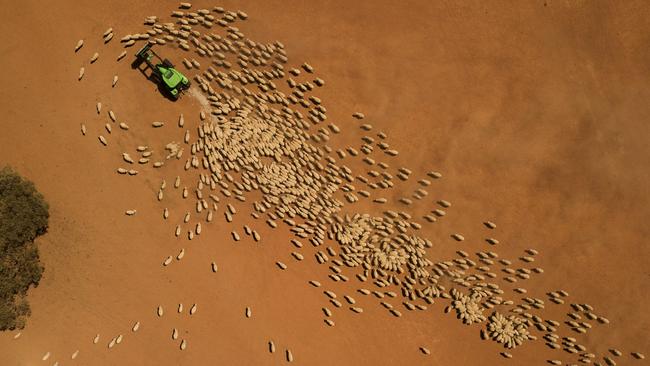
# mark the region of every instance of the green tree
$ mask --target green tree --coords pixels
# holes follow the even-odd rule
[[[38,248],[34,242],[36,237],[46,232],[49,218],[48,207],[41,194],[37,191],[32,183],[23,179],[10,168],[6,167],[0,170],[0,330],[14,329],[24,327],[25,317],[30,315],[30,308],[25,296],[30,286],[37,286],[40,280],[44,269],[39,260]]]

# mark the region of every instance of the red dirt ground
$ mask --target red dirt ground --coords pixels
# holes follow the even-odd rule
[[[618,363],[627,365],[631,351],[650,352],[648,307],[650,194],[649,189],[650,52],[648,46],[650,7],[644,1],[617,2],[545,1],[498,5],[487,2],[408,1],[316,2],[273,0],[193,4],[245,10],[250,16],[241,29],[253,39],[284,42],[292,64],[310,63],[327,83],[318,96],[327,104],[329,118],[344,129],[333,144],[348,146],[364,135],[350,115],[359,110],[401,153],[390,165],[408,167],[415,172],[408,188],[394,188],[394,198],[412,191],[425,172],[436,169],[445,176],[432,184],[429,197],[409,209],[418,213],[432,210],[438,198],[453,202],[446,217],[421,231],[435,243],[432,258],[450,258],[456,250],[495,250],[503,257],[517,258],[526,247],[540,250],[536,263],[546,272],[524,285],[532,296],[543,298],[545,292],[563,288],[571,294],[567,302],[588,303],[612,322],[578,338],[593,352],[603,356],[612,346],[625,352]],[[267,365],[283,363],[284,348],[291,348],[297,365],[457,365],[544,364],[547,359],[568,359],[567,353],[548,350],[540,339],[513,350],[513,360],[503,360],[498,344],[480,340],[478,327],[463,325],[438,305],[394,319],[374,300],[355,293],[353,284],[336,285],[336,293],[353,295],[366,311],[359,315],[337,309],[334,328],[324,326],[321,307],[328,305],[321,292],[306,284],[311,278],[326,283],[326,275],[308,254],[302,263],[290,260],[289,231],[251,222],[247,210],[236,215],[234,225],[251,224],[262,234],[263,244],[255,244],[249,237],[234,245],[229,234],[232,228],[220,220],[208,225],[198,241],[181,244],[173,237],[174,225],[161,219],[162,206],[154,198],[162,178],[169,184],[182,168],[180,160],[128,179],[116,174],[121,152],[143,142],[160,151],[167,142],[183,139],[175,124],[179,112],[196,125],[199,103],[188,95],[175,104],[159,96],[140,74],[128,68],[134,48],[123,62],[115,64],[121,34],[141,31],[145,15],[167,16],[178,4],[156,1],[58,2],[55,6],[32,0],[3,4],[4,20],[0,25],[0,62],[3,72],[0,94],[0,165],[7,164],[35,183],[52,207],[49,233],[37,240],[46,270],[39,286],[28,293],[33,312],[20,338],[13,340],[14,332],[0,333],[0,365],[69,364],[106,365]],[[109,100],[112,108],[132,126],[127,139],[103,149],[95,137],[103,127],[94,111],[96,100]],[[76,79],[80,64],[97,49],[101,55],[80,84]],[[179,196],[165,201],[175,223],[185,211]],[[176,255],[183,245],[188,252],[184,260],[167,267],[159,265],[167,255]],[[184,353],[170,340],[172,326],[189,342]],[[379,214],[381,208],[368,202],[355,204],[352,211]],[[101,47],[101,34],[110,26],[118,33],[113,42]],[[194,316],[176,314],[177,303],[200,308]],[[109,351],[105,344],[117,334],[125,335],[124,343]],[[550,303],[547,314],[558,319],[564,314]],[[501,243],[493,249],[482,240],[494,235]],[[460,231],[467,240],[457,244],[448,235]],[[121,77],[117,89],[107,88],[115,72]],[[163,129],[150,129],[152,120],[169,121]],[[265,343],[272,338],[279,350],[271,356]],[[78,132],[81,122],[93,129],[85,138]],[[72,49],[79,38],[87,39],[78,55]],[[279,259],[290,265],[283,273],[273,265]],[[482,226],[485,219],[498,223],[494,232]],[[209,262],[219,262],[219,274],[210,273]],[[135,321],[143,322],[139,333],[129,331]],[[159,304],[166,310],[161,320],[154,313]],[[244,307],[253,307],[253,318],[244,318]],[[135,218],[122,214],[129,208],[138,208]],[[91,344],[96,333],[101,333],[100,345]],[[427,356],[417,350],[427,346],[433,353]],[[45,352],[53,353],[47,363],[40,360]],[[70,355],[78,349],[80,358],[71,362]],[[182,181],[195,184],[185,172]]]

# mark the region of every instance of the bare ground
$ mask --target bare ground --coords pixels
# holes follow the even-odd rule
[[[502,257],[517,258],[526,247],[540,250],[536,263],[546,271],[524,285],[536,297],[560,288],[570,292],[569,302],[588,303],[612,322],[577,338],[593,352],[603,356],[611,346],[622,350],[627,361],[631,351],[650,352],[648,305],[648,180],[649,54],[647,50],[650,8],[643,1],[617,4],[548,1],[506,6],[466,1],[462,6],[445,2],[346,2],[226,1],[222,4],[194,4],[246,10],[250,17],[241,28],[256,40],[282,40],[295,66],[307,60],[327,83],[318,96],[326,102],[329,118],[345,129],[333,144],[348,146],[364,135],[350,115],[361,110],[377,130],[383,130],[400,153],[390,166],[408,166],[414,173],[410,183],[391,190],[394,198],[411,192],[427,170],[438,170],[445,176],[432,185],[429,196],[408,209],[416,214],[432,210],[438,198],[453,202],[446,217],[421,231],[436,244],[429,254],[434,259],[450,258],[455,250],[496,250]],[[3,86],[0,90],[0,159],[34,182],[51,205],[50,233],[38,240],[46,271],[39,287],[29,292],[33,313],[17,341],[12,333],[0,334],[0,365],[36,364],[47,351],[53,353],[48,363],[73,364],[278,364],[286,347],[294,352],[296,364],[320,365],[399,364],[541,364],[549,359],[569,359],[566,353],[548,350],[540,339],[514,350],[514,360],[503,360],[498,344],[480,340],[478,327],[466,326],[442,311],[442,302],[398,318],[391,317],[375,300],[354,293],[355,284],[336,285],[337,293],[351,293],[365,310],[362,315],[337,310],[333,329],[324,325],[320,308],[327,304],[321,292],[308,286],[307,279],[328,280],[311,255],[301,264],[291,260],[288,230],[255,224],[264,239],[260,246],[248,238],[234,245],[228,233],[233,229],[218,217],[195,242],[181,244],[173,239],[174,224],[162,220],[155,195],[162,178],[170,182],[183,165],[177,161],[128,179],[114,174],[122,152],[144,142],[160,150],[166,143],[182,139],[181,131],[173,126],[180,111],[196,124],[199,102],[191,97],[174,104],[162,98],[141,76],[127,67],[134,49],[121,64],[113,62],[121,50],[117,42],[121,34],[140,31],[144,16],[168,14],[176,3],[114,1],[83,6],[64,1],[52,7],[28,0],[17,5],[2,4],[7,11],[0,27]],[[96,138],[104,123],[94,113],[95,101],[110,98],[110,107],[132,127],[127,136],[102,149]],[[82,84],[75,80],[81,61],[98,49],[101,60],[88,67]],[[185,209],[179,196],[164,202],[178,222]],[[165,268],[160,264],[167,255],[176,255],[182,246],[189,252],[183,260]],[[383,207],[368,202],[355,204],[350,211],[378,214]],[[183,353],[169,337],[174,326],[189,343]],[[200,306],[192,317],[175,313],[177,303]],[[100,34],[112,25],[117,39],[102,47]],[[545,314],[559,320],[567,308],[549,304]],[[105,344],[118,333],[126,336],[122,345],[108,351]],[[243,207],[234,222],[239,225],[252,222]],[[71,51],[79,38],[87,39],[79,55]],[[82,121],[94,130],[83,138],[78,130]],[[482,241],[492,235],[501,242],[495,249]],[[467,240],[457,244],[448,235],[460,231]],[[270,356],[265,345],[272,338],[279,350]],[[169,121],[163,129],[151,130],[152,120]],[[114,72],[121,77],[117,88],[108,90]],[[212,259],[221,265],[216,276],[208,268]],[[273,264],[278,259],[290,265],[283,273]],[[496,221],[497,229],[488,232],[482,221]],[[137,207],[137,217],[125,217],[123,211]],[[132,335],[130,326],[141,320],[141,331]],[[159,304],[166,310],[161,320],[154,313]],[[244,307],[252,306],[253,318],[244,318]],[[428,357],[418,352],[420,345],[433,351]],[[96,333],[101,333],[100,345],[91,344]],[[70,355],[79,348],[79,359],[70,362]]]

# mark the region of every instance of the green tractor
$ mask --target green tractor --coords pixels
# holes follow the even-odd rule
[[[183,91],[189,88],[190,84],[189,79],[173,67],[175,66],[167,59],[162,60],[151,48],[153,44],[147,43],[144,47],[137,52],[135,61],[132,66],[139,69],[144,75],[146,69],[140,69],[140,65],[144,62],[152,71],[148,78],[158,84],[162,91],[168,95],[173,100],[177,100]],[[155,64],[151,61],[156,57],[159,62]]]

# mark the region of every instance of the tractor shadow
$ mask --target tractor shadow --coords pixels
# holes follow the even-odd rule
[[[157,87],[157,91],[164,97],[170,101],[174,102],[176,101],[164,88],[160,86],[161,81],[155,75],[153,71],[149,67],[143,60],[136,57],[136,58],[131,64],[131,68],[138,71],[148,80],[153,83]]]

